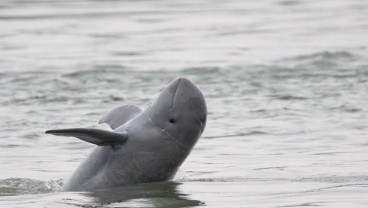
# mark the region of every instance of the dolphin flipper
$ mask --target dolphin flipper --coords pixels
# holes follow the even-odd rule
[[[69,129],[65,129],[49,130],[44,133],[49,134],[51,134],[59,136],[67,136],[76,137],[84,141],[95,144],[101,146],[113,145],[112,146],[119,144],[123,144],[127,141],[128,137],[128,133],[127,132],[123,132],[119,133],[103,130],[98,129],[78,128],[73,128]]]
[[[112,110],[105,115],[100,119],[98,123],[100,124],[103,123],[107,123],[112,129],[116,129],[117,128],[129,120],[133,118],[142,111],[141,109],[136,106],[132,105],[123,105],[121,106],[116,108]]]

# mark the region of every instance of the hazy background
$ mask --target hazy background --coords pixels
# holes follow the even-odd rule
[[[0,207],[174,207],[197,206],[220,207],[299,207],[308,206],[331,207],[366,207],[368,203],[368,104],[368,2],[364,0],[323,0],[276,1],[266,0],[248,1],[234,0],[224,1],[208,0],[204,1],[140,0],[134,1],[42,0],[0,0]],[[97,194],[56,192],[75,168],[94,146],[72,138],[54,137],[42,133],[48,129],[66,127],[98,127],[96,123],[106,111],[123,104],[135,104],[144,109],[170,81],[180,75],[191,79],[205,94],[208,107],[208,123],[203,135],[184,164],[180,179],[173,182],[142,185]]]

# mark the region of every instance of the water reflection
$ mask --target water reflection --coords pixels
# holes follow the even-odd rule
[[[172,182],[158,182],[156,183],[152,183],[133,185],[116,188],[102,191],[93,192],[85,193],[86,197],[91,197],[94,203],[99,204],[110,204],[114,203],[114,207],[117,206],[128,206],[131,202],[133,207],[178,207],[199,206],[205,204],[198,200],[191,199],[184,193],[180,192],[180,183]]]

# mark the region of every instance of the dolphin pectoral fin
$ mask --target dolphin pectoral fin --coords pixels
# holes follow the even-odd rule
[[[59,136],[65,136],[76,137],[84,141],[95,144],[101,146],[113,145],[112,146],[119,144],[123,144],[127,141],[128,137],[128,133],[126,132],[119,133],[103,130],[98,129],[78,128],[72,128],[70,129],[65,129],[49,130],[44,133],[49,134],[51,134]]]
[[[116,129],[117,128],[129,120],[133,118],[142,111],[141,109],[136,106],[132,105],[123,105],[112,110],[105,115],[100,119],[98,123],[100,124],[103,123],[107,123],[112,129]]]

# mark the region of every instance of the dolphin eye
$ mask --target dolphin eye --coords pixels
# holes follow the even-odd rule
[[[201,119],[200,117],[200,122],[205,123],[206,123],[206,117],[202,117]]]
[[[175,123],[175,119],[174,118],[170,118],[169,121],[171,123]]]

